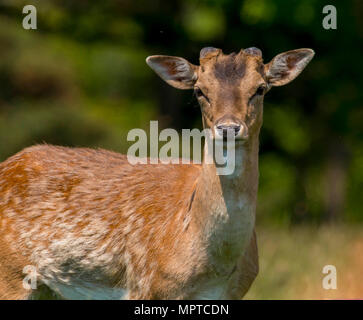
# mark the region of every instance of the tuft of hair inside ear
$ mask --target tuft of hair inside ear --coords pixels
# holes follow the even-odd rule
[[[312,59],[315,53],[312,49],[296,49],[298,50],[293,50],[282,53],[273,58],[271,62],[265,66],[266,70],[266,75],[270,85],[275,86],[279,86],[284,85],[290,82],[296,78],[302,71]]]
[[[147,64],[165,81],[172,86],[179,89],[192,89],[197,78],[196,66],[190,63],[185,59],[180,57],[166,56],[162,56],[151,56],[146,59]]]

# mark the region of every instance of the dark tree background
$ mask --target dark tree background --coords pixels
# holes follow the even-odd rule
[[[256,45],[262,50],[266,62],[282,51],[304,47],[313,48],[317,55],[300,77],[288,86],[271,90],[265,98],[264,123],[261,136],[260,181],[258,216],[260,222],[281,224],[310,223],[318,224],[328,221],[358,222],[363,220],[362,192],[363,188],[362,91],[362,64],[363,2],[359,0],[345,1],[301,0],[247,0],[243,1],[225,0],[102,0],[56,0],[38,1],[0,0],[0,161],[27,146],[44,142],[63,145],[100,147],[126,152],[128,145],[126,138],[128,130],[136,127],[147,128],[150,120],[158,119],[163,127],[186,128],[201,127],[200,112],[191,91],[179,91],[165,85],[145,64],[145,57],[154,54],[181,55],[197,65],[200,48],[207,46],[220,47],[227,53]],[[36,6],[38,13],[38,30],[24,30],[22,26],[22,7],[28,4]],[[333,3],[337,9],[337,30],[326,30],[322,27],[323,7]]]

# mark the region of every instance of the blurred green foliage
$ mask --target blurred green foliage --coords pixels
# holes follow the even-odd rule
[[[145,64],[146,55],[163,54],[183,56],[196,64],[201,47],[214,46],[230,52],[253,46],[262,48],[266,63],[280,52],[301,47],[311,47],[317,52],[315,58],[298,79],[284,88],[274,88],[265,98],[264,125],[261,134],[260,187],[258,206],[258,222],[285,224],[307,222],[319,224],[325,221],[339,221],[354,222],[363,221],[361,198],[363,188],[362,93],[362,68],[363,2],[358,0],[333,2],[321,0],[247,0],[243,1],[225,0],[105,0],[101,2],[86,0],[56,0],[40,1],[0,0],[0,161],[27,146],[42,142],[73,146],[103,147],[125,153],[129,145],[126,140],[127,132],[133,128],[148,128],[150,120],[158,119],[162,127],[186,128],[201,127],[200,113],[192,93],[173,89],[159,80]],[[335,4],[338,12],[338,30],[325,30],[322,26],[322,8],[327,4]],[[27,4],[35,5],[38,12],[38,30],[24,30],[22,26],[22,7]]]

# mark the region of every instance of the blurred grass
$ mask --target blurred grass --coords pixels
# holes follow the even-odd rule
[[[363,232],[360,227],[339,225],[329,225],[319,228],[314,228],[310,226],[302,226],[291,228],[282,228],[260,227],[257,231],[260,262],[260,273],[244,299],[363,299],[363,277],[362,273],[363,267]],[[335,265],[337,272],[337,290],[325,290],[322,286],[322,281],[325,276],[322,272],[324,265]]]

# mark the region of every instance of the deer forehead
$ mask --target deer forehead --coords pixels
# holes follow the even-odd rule
[[[242,50],[238,53],[224,54],[220,49],[210,48],[205,48],[201,50],[200,61],[200,66],[198,72],[198,83],[207,87],[211,86],[215,88],[219,87],[223,88],[234,87],[232,88],[255,86],[255,84],[265,79],[264,68],[262,56],[258,54],[252,54],[247,50]]]

